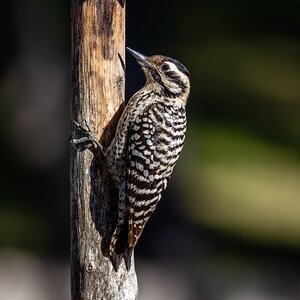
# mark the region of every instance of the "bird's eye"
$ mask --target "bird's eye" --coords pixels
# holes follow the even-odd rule
[[[165,63],[161,65],[161,69],[164,71],[166,71],[170,69],[170,66],[167,64]]]

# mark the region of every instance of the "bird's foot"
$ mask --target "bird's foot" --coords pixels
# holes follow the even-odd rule
[[[73,122],[77,129],[78,129],[84,133],[85,135],[84,137],[72,139],[72,137],[70,141],[73,145],[85,144],[84,143],[90,144],[90,146],[94,146],[96,148],[100,149],[101,152],[105,151],[104,150],[103,146],[101,144],[98,140],[91,132],[86,120],[84,120],[85,125],[87,129],[86,129],[80,125],[77,121],[73,120]]]

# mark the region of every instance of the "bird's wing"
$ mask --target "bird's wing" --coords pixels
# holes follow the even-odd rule
[[[137,116],[131,127],[131,132],[128,147],[128,159],[129,165],[127,183],[127,188],[129,208],[128,215],[128,244],[130,248],[135,246],[142,232],[145,225],[152,213],[155,209],[158,201],[160,200],[162,191],[166,188],[167,181],[169,176],[167,176],[170,162],[164,154],[167,150],[169,140],[166,139],[166,133],[162,134],[162,130],[165,120],[162,113],[155,106],[151,106]]]

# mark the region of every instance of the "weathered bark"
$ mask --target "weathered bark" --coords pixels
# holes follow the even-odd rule
[[[108,246],[116,222],[118,194],[107,173],[101,156],[83,147],[71,147],[71,266],[72,300],[109,299],[131,300],[136,298],[137,290],[137,283],[133,261],[129,272],[127,272],[123,261],[117,273],[115,272],[108,255]],[[125,45],[125,15],[124,0],[72,0],[71,12],[72,16],[72,95],[71,118],[78,121],[85,120],[91,130],[104,146],[109,144],[115,126],[124,100],[125,78],[124,67]]]

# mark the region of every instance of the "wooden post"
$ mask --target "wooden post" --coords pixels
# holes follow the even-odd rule
[[[118,194],[114,185],[110,180],[100,156],[85,148],[71,147],[71,269],[72,300],[132,300],[137,298],[137,281],[133,261],[129,272],[126,271],[124,261],[117,272],[114,270],[108,255],[108,245],[116,223]],[[71,119],[79,122],[85,120],[91,131],[101,142],[106,147],[109,143],[124,101],[125,79],[124,63],[125,57],[125,0],[71,0],[72,34],[72,94]]]

